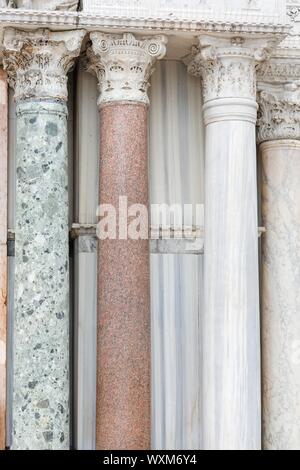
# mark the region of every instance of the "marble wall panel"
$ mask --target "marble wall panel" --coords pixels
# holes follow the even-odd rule
[[[7,151],[8,113],[8,105],[7,82],[6,73],[0,68],[0,449],[5,448],[5,436],[6,396],[6,356],[7,334],[7,155]]]

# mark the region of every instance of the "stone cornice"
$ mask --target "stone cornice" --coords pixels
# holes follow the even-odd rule
[[[22,31],[10,28],[5,30],[4,37],[3,63],[4,67],[7,71],[10,85],[15,89],[15,97],[16,101],[28,99],[50,99],[67,101],[67,73],[73,65],[75,58],[79,55],[82,41],[85,34],[84,30],[65,32],[53,32],[49,30]]]
[[[187,17],[184,15],[176,16],[176,14],[160,16],[144,15],[118,16],[117,12],[113,7],[101,14],[85,12],[85,11],[74,12],[70,11],[42,11],[14,9],[0,9],[0,23],[3,27],[12,26],[16,28],[22,28],[22,26],[27,25],[38,28],[48,26],[54,30],[69,27],[82,29],[83,28],[92,31],[101,28],[122,30],[161,31],[170,32],[174,31],[183,32],[228,32],[233,31],[240,33],[274,34],[282,37],[288,33],[290,29],[289,20],[273,21],[266,17],[256,18],[252,17],[251,22],[247,16],[238,18],[233,11],[232,15],[224,13],[223,17],[197,13],[197,15]]]
[[[202,77],[203,86],[203,93],[205,102],[216,99],[225,98],[239,98],[255,100],[256,94],[256,67],[257,63],[265,59],[270,50],[275,44],[274,40],[256,39],[246,39],[242,37],[215,37],[203,35],[199,37],[199,47],[193,49],[192,53],[184,60],[188,67],[188,71],[193,75]]]
[[[137,102],[145,104],[149,103],[147,91],[149,86],[149,79],[153,71],[156,60],[161,58],[165,55],[167,38],[165,36],[161,36],[146,38],[137,38],[130,33],[126,33],[122,35],[111,35],[95,32],[90,35],[92,44],[87,51],[88,62],[87,63],[87,69],[91,72],[95,73],[98,79],[100,97],[99,95],[98,106],[111,102],[122,101],[128,101]]]
[[[167,53],[168,58],[180,60],[194,44],[195,36],[201,33],[226,34],[234,31],[234,35],[247,35],[272,36],[277,38],[279,42],[283,40],[291,29],[288,16],[282,14],[282,9],[269,10],[269,14],[266,15],[265,0],[253,1],[249,8],[240,8],[238,13],[236,6],[240,0],[229,0],[233,7],[220,12],[218,8],[213,7],[212,0],[203,1],[195,0],[195,8],[188,10],[182,7],[182,2],[178,0],[170,1],[164,0],[160,2],[164,7],[155,11],[150,8],[141,8],[139,3],[134,0],[122,2],[123,8],[118,7],[121,2],[117,3],[111,0],[100,1],[96,9],[90,9],[88,2],[84,2],[84,11],[54,11],[11,9],[0,9],[0,54],[1,52],[1,40],[3,28],[12,27],[19,29],[28,28],[32,29],[49,28],[53,31],[84,29],[88,32],[98,31],[122,34],[124,31],[146,35],[166,34],[169,38],[169,47]],[[158,4],[158,0],[153,2],[149,1],[150,5]],[[173,3],[177,4],[177,8],[172,8]],[[136,3],[138,8],[131,7]],[[209,8],[203,7],[206,3]],[[250,3],[245,0],[245,4]]]

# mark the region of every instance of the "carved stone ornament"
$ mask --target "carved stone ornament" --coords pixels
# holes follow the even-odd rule
[[[298,82],[300,79],[300,59],[297,55],[297,51],[288,51],[284,50],[283,53],[285,57],[278,58],[274,57],[267,61],[259,65],[257,72],[257,78],[258,82],[267,83],[272,83],[283,84],[287,82]]]
[[[137,39],[132,33],[126,33],[122,35],[115,35],[105,34],[98,32],[93,32],[90,36],[92,44],[87,51],[87,55],[88,61],[87,68],[90,72],[95,73],[98,79],[100,96],[97,104],[100,106],[106,103],[118,101],[133,101],[148,104],[149,100],[147,92],[149,85],[149,79],[154,69],[155,60],[163,58],[165,54],[167,40],[165,36],[159,36]]]
[[[300,139],[300,58],[299,51],[295,49],[292,51],[282,51],[284,55],[288,52],[288,56],[274,56],[268,61],[260,65],[257,71],[258,85],[258,92],[257,99],[259,106],[259,110],[257,126],[258,131],[257,136],[258,142],[282,139]],[[280,49],[277,54],[281,53]]]
[[[258,94],[259,110],[257,126],[258,131],[257,136],[258,143],[275,140],[284,139],[300,139],[300,85],[296,83],[287,83],[280,85],[265,85],[265,89],[261,90]]]
[[[60,32],[53,32],[49,30],[40,29],[35,31],[23,31],[9,28],[4,31],[3,50],[3,64],[8,73],[9,84],[15,89],[15,100],[18,101],[32,98],[37,99],[50,99],[67,101],[67,74],[72,67],[75,58],[79,55],[82,41],[85,34],[84,30]]]
[[[79,4],[79,0],[21,0],[14,0],[13,2],[15,7],[20,9],[35,10],[42,10],[46,11],[57,10],[65,10],[77,11]]]
[[[204,101],[207,101],[220,98],[246,98],[254,100],[256,96],[256,64],[266,58],[270,48],[274,45],[274,41],[262,39],[245,39],[241,37],[229,38],[223,38],[207,36],[201,36],[199,39],[200,46],[193,48],[192,53],[183,60],[187,64],[189,73],[202,77]]]
[[[293,22],[294,21],[296,20],[300,13],[300,1],[298,0],[287,0],[287,13]]]

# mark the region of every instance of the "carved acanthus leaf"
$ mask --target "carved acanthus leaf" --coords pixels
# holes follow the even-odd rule
[[[5,30],[3,43],[4,47],[3,54],[3,64],[8,73],[9,84],[15,89],[15,97],[16,101],[32,98],[39,99],[46,99],[67,100],[67,74],[73,65],[75,58],[79,55],[82,41],[86,31],[81,30],[66,32],[53,32],[49,30],[21,31],[10,28]]]
[[[256,91],[256,65],[267,57],[269,50],[273,45],[272,41],[245,39],[240,37],[232,38],[225,38],[201,36],[199,39],[201,46],[193,48],[192,53],[184,60],[188,67],[188,71],[193,75],[202,77],[204,101],[220,98],[233,97],[255,99]]]
[[[258,95],[257,100],[259,104],[258,129],[257,137],[259,142],[282,139],[300,139],[300,58],[299,51],[297,49],[290,51],[278,52],[268,61],[260,65],[257,72],[258,82]]]
[[[259,143],[266,141],[282,139],[300,139],[300,86],[295,83],[287,83],[283,85],[273,86],[266,86],[258,93],[259,111],[257,126],[258,130],[257,138]]]
[[[114,101],[133,101],[148,104],[149,101],[147,92],[149,85],[149,79],[153,71],[155,61],[162,58],[165,54],[167,41],[165,36],[161,36],[137,39],[132,33],[126,33],[122,35],[112,35],[95,32],[90,34],[92,45],[87,49],[88,65],[88,70],[96,75],[98,79],[100,96],[98,102],[99,106],[106,103]]]

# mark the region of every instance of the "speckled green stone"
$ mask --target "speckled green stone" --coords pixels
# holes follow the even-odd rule
[[[16,230],[15,312],[14,323],[14,346],[13,449],[69,449],[69,265],[68,232],[68,182],[67,159],[67,109],[64,103],[41,101],[28,101],[17,104],[17,151]]]

